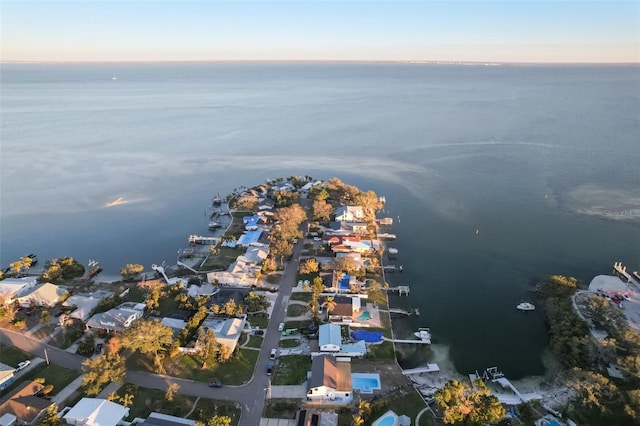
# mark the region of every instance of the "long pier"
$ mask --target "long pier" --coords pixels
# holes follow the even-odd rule
[[[402,272],[403,270],[403,266],[401,265],[398,266],[394,265],[384,265],[383,268],[384,272],[397,272],[395,271]]]
[[[419,311],[417,308],[412,311],[408,311],[403,309],[397,308],[389,308],[388,311],[391,315],[391,313],[396,314],[406,315],[408,316],[413,314],[418,315],[419,315]]]
[[[384,341],[389,341],[395,343],[399,343],[418,344],[431,344],[431,342],[427,340],[409,339],[390,339],[383,336],[384,337],[382,337]]]

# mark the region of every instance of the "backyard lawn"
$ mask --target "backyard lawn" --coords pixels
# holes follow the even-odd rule
[[[286,348],[292,348],[296,347],[300,345],[300,340],[298,339],[284,339],[279,341],[279,347]]]
[[[306,302],[310,302],[312,298],[312,293],[310,292],[293,292],[290,297],[290,300],[294,300]]]
[[[287,312],[287,316],[294,317],[300,316],[305,314],[309,309],[307,306],[298,304],[290,304],[288,307]]]

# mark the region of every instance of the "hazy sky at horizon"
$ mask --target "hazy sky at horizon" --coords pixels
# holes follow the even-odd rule
[[[640,62],[640,1],[517,0],[503,1],[466,0],[434,1],[333,0],[263,1],[136,1],[112,0],[107,2],[95,1],[1,0],[1,60],[6,61],[136,61],[199,60],[396,60],[518,62]]]

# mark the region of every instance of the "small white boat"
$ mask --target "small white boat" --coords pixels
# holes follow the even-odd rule
[[[423,328],[419,328],[417,332],[414,333],[415,336],[421,340],[430,344],[431,342],[431,338],[430,329],[425,327]]]
[[[388,249],[388,253],[391,255],[397,255],[398,253],[398,249],[396,248],[391,247]]]
[[[218,222],[214,221],[210,221],[212,222],[209,222],[208,229],[212,229],[221,228],[222,226],[222,224]]]
[[[532,304],[527,302],[523,302],[517,305],[517,309],[523,311],[531,311],[535,310],[535,306]]]

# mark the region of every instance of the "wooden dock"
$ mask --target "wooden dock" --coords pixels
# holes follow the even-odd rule
[[[403,294],[408,296],[410,291],[410,287],[408,286],[398,286],[394,287],[386,287],[381,289],[387,292],[398,292],[401,297]]]
[[[398,266],[394,265],[387,265],[383,266],[383,271],[386,272],[402,272],[403,270],[403,266],[401,265]]]
[[[389,341],[395,343],[418,344],[431,344],[431,341],[414,339],[390,339],[383,336],[383,340],[385,341]]]
[[[622,280],[623,276],[627,281],[627,283],[633,282],[632,276],[627,272],[626,271],[626,266],[623,266],[621,262],[615,262],[614,265],[613,273],[617,274]]]

